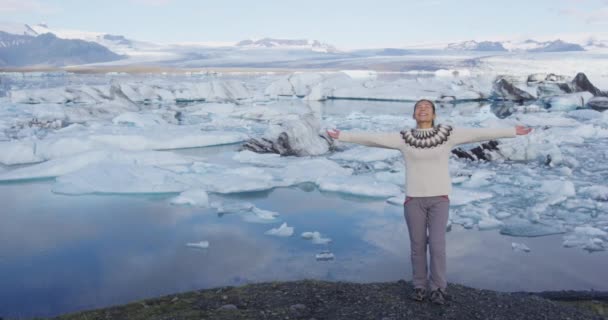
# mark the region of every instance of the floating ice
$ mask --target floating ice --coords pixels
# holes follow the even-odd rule
[[[243,220],[254,223],[271,223],[276,222],[277,218],[280,214],[272,211],[260,209],[254,206],[249,213],[243,213]]]
[[[254,209],[255,205],[249,202],[230,202],[214,201],[210,203],[210,207],[215,208],[218,214],[224,214],[237,213],[248,212]]]
[[[124,113],[114,118],[112,122],[117,125],[127,125],[141,127],[150,127],[162,125],[166,125],[167,122],[159,116],[155,114],[142,114],[134,112],[127,112],[129,113]]]
[[[486,230],[499,229],[503,224],[503,222],[494,218],[490,217],[484,217],[478,222],[478,226],[479,230]]]
[[[266,235],[270,235],[282,237],[287,237],[292,236],[294,232],[294,228],[293,227],[289,227],[288,228],[287,223],[283,223],[279,228],[273,228],[265,232]]]
[[[159,166],[184,165],[191,164],[195,158],[180,155],[170,152],[149,151],[133,152],[115,152],[111,150],[100,150],[87,152],[69,157],[56,159],[41,163],[8,171],[0,175],[0,181],[13,181],[33,179],[50,178],[68,174],[82,169],[90,165],[98,164],[102,162],[118,164],[126,164],[150,166]]]
[[[586,92],[581,92],[548,97],[541,99],[552,111],[566,111],[573,110],[577,108],[583,108],[586,102],[593,97],[593,94]]]
[[[209,207],[209,199],[206,191],[201,189],[192,189],[183,192],[178,196],[171,200],[171,204],[180,205],[189,205],[199,207]]]
[[[327,261],[334,260],[335,258],[334,254],[329,251],[323,251],[315,255],[316,260],[319,261]]]
[[[542,222],[532,222],[528,220],[519,218],[513,218],[502,222],[504,223],[500,229],[500,233],[506,235],[524,237],[533,237],[551,235],[556,234],[560,234],[565,232],[562,226],[557,224],[554,220],[551,224],[549,224]]]
[[[540,187],[541,188],[537,189],[546,195],[544,199],[536,204],[532,209],[533,212],[544,212],[549,206],[557,204],[562,202],[569,198],[576,195],[575,187],[572,181],[562,180],[548,180],[542,182]]]
[[[400,187],[394,184],[377,181],[371,177],[367,176],[352,176],[348,177],[339,176],[329,177],[318,179],[319,190],[337,192],[361,196],[384,198],[392,197],[402,193]]]
[[[580,193],[586,195],[595,200],[602,201],[608,201],[608,186],[600,185],[592,185],[594,186],[584,187],[580,189]]]
[[[320,233],[316,231],[313,232],[303,232],[301,235],[302,238],[308,240],[312,240],[313,245],[314,244],[327,244],[331,242],[332,241],[330,238],[326,238],[322,237]]]
[[[400,195],[388,198],[386,201],[390,204],[399,206],[403,206],[404,203],[406,198],[406,194],[405,193],[401,193]]]
[[[232,159],[239,162],[243,163],[252,164],[260,166],[275,167],[284,167],[288,165],[286,158],[274,153],[258,153],[248,150],[244,150],[236,153],[235,154]]]
[[[156,103],[173,103],[181,101],[209,101],[214,102],[235,101],[249,99],[252,95],[242,82],[233,80],[222,81],[218,80],[212,80],[194,83],[183,82],[181,83],[158,81],[153,85],[136,82],[126,82],[120,83],[114,80],[111,85],[91,85],[70,86],[47,89],[35,89],[13,90],[11,94],[11,102],[16,103],[47,103],[66,104],[70,103],[87,104],[94,104],[110,102],[125,105],[133,105],[137,102]]]
[[[563,247],[581,247],[586,250],[591,251],[602,251],[608,248],[608,232],[594,227],[588,226],[580,226],[574,228],[574,232],[570,234],[564,236]]]
[[[81,133],[76,136],[58,136],[48,137],[42,140],[34,139],[28,139],[13,141],[0,141],[0,147],[3,151],[0,155],[0,163],[8,165],[32,163],[69,156],[84,152],[111,148],[130,151],[161,150],[201,147],[241,142],[247,139],[248,135],[242,133],[219,131],[202,131],[196,126],[166,126],[153,129],[130,128],[112,129],[103,128],[96,132],[90,133]]]
[[[529,252],[531,251],[529,247],[522,243],[520,243],[512,242],[511,246],[513,251],[520,252]]]
[[[166,170],[151,166],[108,163],[99,163],[65,175],[58,177],[56,184],[52,187],[52,191],[61,194],[72,194],[74,195],[92,193],[109,194],[143,194],[166,193],[179,193],[189,189],[188,185],[178,180],[176,175]]]
[[[450,196],[450,205],[455,206],[461,206],[475,201],[492,198],[493,194],[492,193],[476,191],[475,190],[467,189],[456,187],[454,187],[451,195]]]
[[[496,172],[491,171],[487,170],[476,170],[472,175],[469,180],[462,183],[462,186],[468,188],[478,188],[489,185],[490,184],[490,180],[496,175]]]
[[[343,152],[335,153],[328,158],[333,160],[354,161],[363,162],[384,161],[394,159],[400,157],[401,153],[397,150],[393,150],[380,148],[356,147],[350,149]]]
[[[191,243],[187,243],[186,246],[189,247],[199,249],[207,249],[209,246],[209,241],[201,241],[199,242]]]

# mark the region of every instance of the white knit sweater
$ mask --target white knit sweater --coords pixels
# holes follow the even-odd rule
[[[452,148],[458,145],[501,138],[512,138],[516,136],[516,131],[514,127],[493,129],[483,128],[455,128],[445,125],[438,125],[432,128],[405,130],[400,132],[380,133],[344,131],[340,132],[338,139],[340,141],[355,143],[373,147],[389,148],[401,151],[405,161],[406,171],[406,195],[412,197],[425,197],[445,195],[449,195],[452,189],[449,171],[448,162]]]

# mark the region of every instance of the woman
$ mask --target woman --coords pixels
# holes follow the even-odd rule
[[[445,236],[449,209],[449,195],[451,191],[451,180],[449,175],[448,162],[452,148],[458,145],[500,138],[508,138],[528,134],[532,129],[524,127],[487,129],[488,128],[455,128],[448,125],[435,125],[434,121],[436,117],[435,106],[432,101],[424,99],[415,102],[413,117],[417,123],[416,129],[390,133],[381,133],[326,131],[333,139],[370,146],[400,150],[404,157],[406,169],[406,199],[404,203],[404,214],[410,237],[414,290],[410,298],[423,302],[427,293],[427,269],[426,246],[428,241],[430,249],[430,273],[429,286],[431,291],[430,300],[438,304],[444,304],[447,292]]]

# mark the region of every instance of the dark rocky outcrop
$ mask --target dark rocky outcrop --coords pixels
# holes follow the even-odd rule
[[[523,101],[532,100],[537,99],[529,93],[523,90],[518,88],[512,83],[508,80],[504,78],[498,78],[495,82],[493,88],[493,97],[498,100],[502,100]]]
[[[601,96],[608,97],[608,92],[604,92],[600,90],[592,84],[584,73],[578,73],[572,81],[571,86],[574,92],[579,92],[586,91],[591,93],[595,96]]]
[[[275,153],[284,156],[307,156],[324,154],[333,147],[333,140],[324,133],[320,133],[320,122],[313,114],[306,114],[299,119],[282,121],[272,124],[271,127],[264,137],[258,138],[253,138],[242,145],[241,150],[249,150],[258,153]]]
[[[586,106],[592,109],[599,111],[603,111],[608,110],[608,97],[594,97],[587,101]]]
[[[67,39],[61,39],[52,34],[48,33],[37,36],[15,35],[0,31],[0,42],[4,44],[0,48],[0,66],[7,67],[19,67],[37,65],[60,66],[112,61],[122,59],[123,57],[96,43],[81,40]]]
[[[452,154],[456,155],[457,157],[474,161],[482,160],[486,161],[490,161],[491,159],[489,152],[494,151],[499,151],[498,147],[499,143],[495,140],[491,140],[491,141],[484,143],[477,147],[471,149],[467,151],[461,148],[457,148],[452,150]]]

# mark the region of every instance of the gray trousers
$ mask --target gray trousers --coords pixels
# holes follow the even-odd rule
[[[449,211],[449,198],[446,196],[434,196],[432,197],[408,197],[404,203],[404,214],[408,228],[411,247],[411,259],[413,274],[413,284],[415,288],[427,288],[427,251],[426,249],[428,241],[430,252],[430,278],[429,284],[430,290],[434,290],[438,288],[447,289],[446,272],[446,242],[445,237]]]

